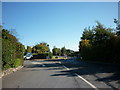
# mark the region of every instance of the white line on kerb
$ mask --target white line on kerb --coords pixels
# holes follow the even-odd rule
[[[98,88],[85,79],[76,73],[74,74],[81,79],[89,85],[96,90],[100,90]],[[67,69],[67,70],[71,70],[70,69],[63,65],[63,67]]]

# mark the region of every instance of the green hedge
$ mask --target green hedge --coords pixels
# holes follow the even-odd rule
[[[2,32],[2,69],[5,70],[9,68],[13,68],[18,66],[23,65],[23,59],[24,45],[23,46],[20,42],[19,43],[17,39],[13,34],[12,36],[8,30],[3,29]]]
[[[83,60],[91,61],[106,62],[116,63],[120,63],[120,36],[117,36],[114,32],[113,34],[113,29],[107,28],[106,28],[102,25],[100,23],[96,23],[99,24],[95,27],[91,29],[89,28],[84,30],[82,35],[81,40],[79,44],[79,50],[80,56],[81,56]]]
[[[15,59],[15,61],[13,65],[14,68],[15,66],[15,68],[19,66],[22,66],[22,62],[21,59],[17,58],[19,59]]]

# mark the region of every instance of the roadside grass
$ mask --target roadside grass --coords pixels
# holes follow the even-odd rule
[[[33,53],[33,55],[39,55],[37,53]]]
[[[59,58],[57,58],[53,56],[51,59],[65,59],[62,57],[56,56]]]

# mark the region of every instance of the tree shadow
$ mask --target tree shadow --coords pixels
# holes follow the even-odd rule
[[[109,83],[114,82],[116,82],[117,85],[120,85],[120,71],[119,69],[120,65],[118,64],[112,64],[98,63],[87,62],[83,62],[79,61],[79,63],[74,63],[76,64],[68,62],[64,61],[65,62],[61,63],[68,67],[72,69],[71,70],[61,71],[62,72],[70,73],[69,72],[77,73],[82,76],[83,75],[92,75],[97,78],[96,79],[95,81],[101,81],[114,88],[115,89],[117,88],[115,87],[111,84]]]
[[[114,73],[113,75],[107,77],[101,78],[99,78],[95,81],[103,81],[107,82],[118,81],[117,83],[120,83],[120,73],[116,73],[118,72]]]
[[[103,76],[99,77],[99,75],[98,76],[99,78],[96,80],[101,81],[109,81],[107,82],[116,81],[120,81],[120,70],[119,69],[120,65],[118,64],[108,64],[98,63],[84,62],[80,62],[76,64],[70,63],[62,63],[65,65],[70,68],[76,68],[69,71],[62,71],[65,72],[72,72],[77,73],[81,75],[95,75],[96,77],[96,74],[102,74],[106,74],[108,76],[104,77],[106,76],[102,77]],[[112,73],[112,75],[109,75],[109,73]]]
[[[66,60],[60,59],[62,60],[45,60],[41,62],[47,62],[43,65],[45,65],[44,67],[40,64],[36,64],[28,67],[26,68],[43,68],[46,70],[56,70],[55,74],[49,75],[52,76],[64,76],[71,77],[75,77],[77,76],[73,73],[76,73],[82,76],[83,75],[91,75],[96,77],[96,80],[95,81],[105,82],[106,84],[110,86],[109,82],[116,81],[118,83],[120,83],[120,72],[119,67],[120,65],[116,64],[109,64],[97,63],[85,62],[73,60]],[[64,65],[69,68],[71,69],[69,70],[65,70],[65,69],[63,70],[64,67],[61,65]],[[54,62],[55,63],[50,63],[50,62]],[[61,64],[59,63],[60,61],[61,63]],[[112,84],[111,87],[113,87]],[[61,71],[57,71],[58,70],[59,70]]]
[[[60,67],[62,66],[58,63],[46,63],[44,64],[34,64],[33,66],[33,64],[25,66],[27,68],[42,68],[55,67]]]
[[[65,60],[64,59],[53,59],[49,60],[45,60],[45,61],[50,62],[59,62],[60,60],[60,62]]]

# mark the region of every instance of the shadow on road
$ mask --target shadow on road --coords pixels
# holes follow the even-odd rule
[[[40,64],[36,64],[31,66],[26,67],[29,68],[43,68],[46,70],[59,70],[61,71],[56,71],[55,74],[50,75],[53,76],[63,76],[74,77],[77,76],[73,73],[77,73],[82,76],[83,75],[92,75],[96,77],[97,78],[96,81],[102,81],[106,83],[107,85],[109,82],[116,81],[118,83],[120,83],[120,72],[119,67],[120,65],[112,64],[105,64],[99,63],[83,62],[75,60],[65,60],[61,59],[63,60],[45,60],[41,62],[45,62],[44,65],[45,65],[44,67]],[[65,65],[67,67],[71,69],[69,70],[65,70],[65,69],[63,70],[64,67],[61,65]],[[59,63],[60,61],[61,63],[61,64]],[[36,61],[39,62],[41,61]],[[52,63],[53,62],[55,63]]]
[[[64,71],[62,72],[76,72],[81,75],[92,75],[96,76],[98,79],[95,80],[98,81],[108,81],[106,82],[117,81],[119,84],[120,78],[120,70],[119,69],[120,65],[116,64],[108,64],[96,63],[80,62],[76,64],[67,62],[64,63],[63,61],[63,64],[70,68],[75,68],[75,69]],[[99,75],[97,76],[97,74],[101,74]]]

